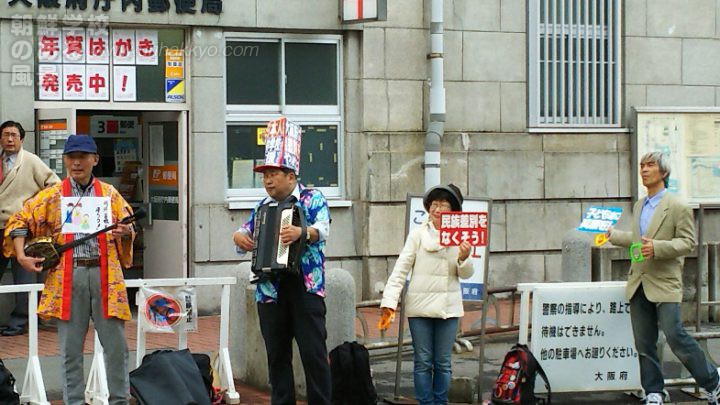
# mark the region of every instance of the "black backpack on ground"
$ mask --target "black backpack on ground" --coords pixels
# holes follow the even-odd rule
[[[213,373],[210,356],[206,354],[202,353],[193,353],[192,356],[199,369],[203,382],[208,393],[209,398],[214,398],[213,379]]]
[[[532,353],[526,345],[516,343],[506,355],[503,361],[500,372],[495,382],[491,396],[491,400],[493,404],[502,405],[535,405],[539,403],[551,405],[551,389],[546,374]],[[534,391],[536,378],[539,374],[543,380],[547,391],[547,398],[540,398],[536,397]]]
[[[2,360],[0,360],[0,405],[15,405],[19,404],[19,394],[15,390],[15,379],[11,372],[6,368]]]
[[[370,371],[369,352],[363,345],[356,342],[345,342],[330,351],[330,361],[332,380],[332,405],[374,405],[378,400]]]
[[[129,373],[131,393],[141,405],[187,405],[191,404],[204,405],[210,405],[211,403],[207,388],[197,364],[188,349],[175,351],[169,350],[158,350],[144,357],[141,366]]]

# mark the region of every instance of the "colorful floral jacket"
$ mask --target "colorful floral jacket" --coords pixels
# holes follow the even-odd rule
[[[320,231],[321,238],[317,241],[307,245],[305,253],[301,256],[301,266],[304,282],[307,291],[325,298],[325,277],[324,273],[326,236]],[[326,199],[319,190],[299,185],[293,194],[299,197],[298,205],[305,214],[308,227],[316,224],[325,226],[329,230],[330,214]],[[256,292],[256,301],[262,303],[269,303],[277,301],[277,282],[266,281],[258,284]],[[257,204],[247,222],[241,227],[242,231],[246,232],[250,235],[254,235],[254,227],[256,211],[260,206],[274,201],[271,197],[266,197]]]
[[[4,254],[8,257],[16,255],[10,234],[13,230],[23,228],[29,231],[30,237],[53,236],[58,244],[66,243],[70,235],[57,234],[61,226],[61,196],[70,194],[66,192],[65,187],[69,188],[69,179],[43,190],[25,202],[23,209],[10,217],[5,231],[4,246]],[[123,273],[123,266],[128,267],[133,263],[133,246],[134,232],[131,238],[114,237],[111,233],[98,236],[101,247],[101,285],[103,301],[103,311],[105,318],[114,317],[124,320],[130,320],[131,316]],[[71,316],[72,284],[72,249],[65,251],[59,265],[48,271],[37,312],[43,318],[55,317],[64,320],[69,320]],[[111,200],[112,220],[117,221],[127,216],[133,210],[112,185],[96,180],[95,189],[98,196],[109,196]],[[102,244],[106,246],[104,256]]]

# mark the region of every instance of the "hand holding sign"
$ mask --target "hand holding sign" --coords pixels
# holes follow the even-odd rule
[[[458,260],[460,262],[464,262],[468,257],[472,249],[472,246],[469,242],[465,241],[459,245],[459,249]]]

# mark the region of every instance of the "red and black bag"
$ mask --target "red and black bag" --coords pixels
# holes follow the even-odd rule
[[[506,355],[503,361],[501,369],[495,383],[491,398],[492,404],[505,405],[535,405],[539,403],[549,405],[551,404],[551,389],[546,374],[534,356],[526,345],[516,344]],[[547,390],[547,398],[539,398],[535,396],[534,388],[537,375],[540,375],[544,382]]]

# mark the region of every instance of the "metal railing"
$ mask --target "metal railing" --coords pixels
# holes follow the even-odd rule
[[[488,304],[494,308],[496,316],[496,326],[486,328],[486,333],[490,335],[519,331],[519,326],[518,321],[515,317],[515,311],[517,304],[517,289],[514,285],[513,287],[505,287],[488,289]],[[397,347],[398,344],[396,336],[386,336],[386,331],[380,331],[380,341],[371,341],[369,337],[370,333],[370,328],[375,325],[369,325],[364,313],[358,309],[365,308],[379,308],[381,300],[367,300],[356,303],[356,319],[359,321],[361,334],[357,338],[369,351]],[[467,331],[458,330],[457,339],[477,337],[481,335],[481,318],[473,323]],[[508,299],[510,306],[506,324],[500,324],[502,301],[495,297],[500,294],[509,294]],[[403,346],[409,345],[413,342],[410,337],[403,340]],[[456,347],[455,351],[459,353],[459,351]],[[478,304],[482,305],[481,300]],[[468,350],[472,350],[471,346]]]
[[[126,288],[153,287],[210,286],[214,285],[222,286],[219,343],[218,356],[213,366],[220,376],[221,389],[225,391],[225,403],[237,404],[241,401],[235,389],[228,348],[229,336],[230,286],[238,283],[235,277],[222,277],[220,278],[158,279],[138,279],[126,280]],[[21,285],[0,286],[0,294],[28,293],[28,361],[20,398],[21,403],[36,405],[51,405],[47,399],[38,352],[38,318],[37,313],[38,293],[44,289],[44,284],[25,284]],[[87,382],[85,394],[87,402],[94,405],[107,404],[109,397],[102,346],[95,332],[95,346],[90,374]],[[137,344],[136,367],[140,365],[146,349],[145,331],[143,317],[139,316],[137,328]],[[180,331],[178,335],[178,349],[187,348],[187,331]],[[139,298],[136,305],[141,306]]]
[[[481,341],[479,360],[480,376],[482,376],[485,357],[484,350],[484,340],[487,335],[496,335],[510,333],[519,333],[519,320],[514,316],[518,302],[516,298],[518,293],[516,285],[511,287],[491,288],[487,289],[486,295],[487,307],[482,301],[465,303],[469,305],[480,305],[483,313],[479,319],[472,324],[469,330],[463,331],[459,324],[454,349],[456,353],[460,353],[464,350],[473,351],[473,346],[468,338],[477,338]],[[397,347],[394,397],[385,399],[386,402],[404,401],[399,393],[400,385],[401,363],[402,351],[404,347],[410,345],[413,340],[409,337],[404,337],[404,310],[402,304],[404,293],[400,303],[398,331],[398,337],[386,336],[382,330],[379,342],[372,342],[368,339],[370,330],[364,313],[358,309],[365,308],[375,308],[379,307],[381,300],[369,300],[356,303],[356,316],[360,323],[363,339],[360,339],[372,355],[380,349]],[[508,294],[509,308],[506,325],[501,323],[503,306],[497,296],[503,294]],[[495,326],[483,328],[486,318],[486,311],[488,306],[493,306],[495,313]],[[477,378],[477,392],[482,392],[482,378]]]
[[[36,405],[51,405],[47,398],[40,365],[38,353],[38,320],[37,313],[38,293],[43,290],[44,284],[25,284],[23,285],[0,286],[0,294],[15,293],[29,293],[28,306],[28,346],[29,350],[28,357],[28,361],[21,394],[20,395],[20,402]]]
[[[237,283],[237,279],[233,277],[219,277],[215,278],[139,279],[126,280],[126,288],[135,288],[179,287],[188,286],[222,286],[219,343],[218,356],[213,366],[220,376],[221,388],[225,392],[224,397],[226,403],[233,404],[240,404],[239,395],[235,389],[228,348],[229,336],[230,286]],[[108,404],[108,393],[102,348],[96,333],[95,338],[95,350],[90,374],[86,388],[86,403],[104,405]],[[146,330],[144,316],[138,315],[136,357],[135,366],[139,367],[146,352]],[[181,329],[178,333],[178,349],[187,349],[187,331]],[[139,308],[144,298],[141,289],[137,295],[136,302]]]

